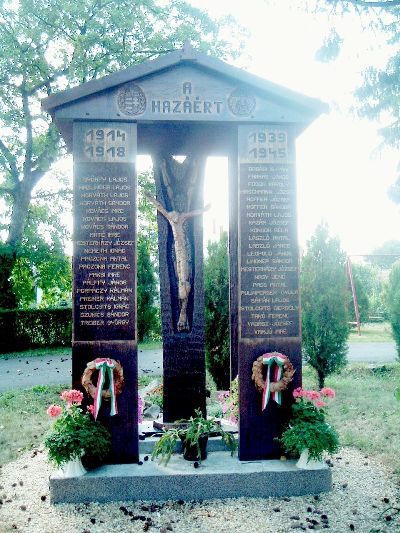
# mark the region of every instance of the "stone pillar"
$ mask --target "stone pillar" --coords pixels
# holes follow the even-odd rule
[[[109,417],[110,403],[104,400],[98,417],[109,426],[112,432],[112,448],[110,462],[117,463],[137,462],[138,458],[137,376],[136,299],[136,173],[135,169],[136,147],[136,125],[122,122],[85,122],[74,122],[73,137],[74,173],[74,200],[73,317],[73,346],[72,379],[74,388],[81,389],[81,376],[88,362],[100,357],[112,358],[119,361],[123,368],[125,383],[122,393],[117,396],[118,415]],[[97,374],[92,380],[96,384]]]
[[[250,460],[276,458],[280,456],[280,445],[275,439],[280,435],[282,425],[288,417],[292,390],[301,384],[301,351],[296,208],[295,158],[294,135],[289,126],[265,124],[238,126],[239,179],[238,184],[238,339],[240,403],[240,439],[239,456],[241,460]],[[257,391],[251,378],[253,363],[261,354],[277,351],[287,355],[296,369],[295,377],[288,390],[282,392],[282,406],[270,399],[266,410],[261,409],[261,393]]]

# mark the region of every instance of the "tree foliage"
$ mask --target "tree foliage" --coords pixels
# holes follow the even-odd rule
[[[400,260],[400,241],[395,240],[391,240],[385,242],[380,246],[374,249],[370,257],[368,257],[368,261],[372,264],[382,269],[390,269],[396,261]]]
[[[181,0],[171,0],[160,3],[155,0],[86,0],[68,3],[52,0],[20,0],[16,3],[0,2],[0,40],[2,47],[0,63],[0,195],[8,205],[10,213],[5,244],[0,257],[0,294],[5,296],[0,306],[13,304],[7,298],[10,291],[9,278],[24,231],[33,189],[58,157],[60,145],[59,135],[50,117],[41,112],[39,100],[53,93],[130,66],[173,49],[182,47],[185,41],[190,40],[201,49],[222,57],[236,52],[220,36],[220,29],[233,23],[229,17],[217,22],[202,11]]]
[[[389,318],[391,325],[394,339],[396,343],[398,355],[398,359],[400,360],[400,261],[399,261],[393,265],[389,278],[387,294],[387,302]]]
[[[161,334],[161,329],[158,288],[159,280],[158,274],[159,270],[158,265],[158,244],[157,222],[156,215],[153,207],[144,194],[145,191],[155,197],[155,183],[151,172],[147,171],[138,173],[138,209],[137,213],[138,221],[138,228],[137,233],[138,237],[137,248],[137,318],[138,340],[142,341],[147,338],[160,338]]]
[[[229,323],[229,274],[228,251],[228,237],[225,231],[218,242],[209,242],[207,249],[208,254],[204,264],[205,306],[205,327],[206,361],[207,367],[213,378],[218,389],[228,390],[230,386],[230,346]]]
[[[55,306],[71,302],[72,280],[71,258],[66,254],[65,249],[71,237],[69,228],[66,223],[71,213],[71,197],[69,193],[63,194],[57,192],[48,196],[43,190],[39,190],[30,204],[21,242],[17,250],[17,258],[12,273],[13,290],[17,300],[18,307],[28,308],[36,302],[35,288],[42,289],[42,306]],[[62,181],[59,175],[58,179]]]
[[[158,296],[157,284],[157,280],[154,267],[151,260],[149,239],[142,235],[139,235],[137,246],[137,323],[138,341],[141,342],[148,337],[156,337],[160,335],[160,324],[158,308],[155,304]]]
[[[387,310],[385,294],[386,286],[384,277],[381,267],[374,265],[367,265],[353,264],[353,274],[358,282],[361,286],[361,292],[365,294],[368,300],[368,309],[369,315],[387,318]],[[359,294],[357,291],[357,298]]]
[[[317,371],[320,389],[324,386],[325,377],[340,369],[346,364],[347,339],[349,331],[346,298],[345,254],[341,251],[339,241],[329,236],[328,227],[324,224],[319,224],[314,235],[307,244],[307,251],[301,262],[301,289],[303,352],[310,365]]]

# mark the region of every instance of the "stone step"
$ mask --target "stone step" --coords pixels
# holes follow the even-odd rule
[[[80,477],[63,479],[58,475],[53,475],[50,479],[50,493],[52,503],[71,503],[148,500],[155,501],[178,500],[191,500],[240,497],[271,497],[296,496],[331,491],[331,471],[326,464],[321,470],[300,470],[295,465],[295,461],[266,460],[254,461],[239,461],[237,456],[231,457],[229,452],[215,451],[209,453],[207,459],[196,468],[193,463],[184,460],[181,455],[174,455],[166,467],[150,460],[145,461],[143,454],[141,458],[142,464],[105,465]]]

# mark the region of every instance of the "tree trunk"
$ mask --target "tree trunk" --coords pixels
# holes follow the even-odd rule
[[[0,308],[4,308],[13,309],[17,307],[17,300],[12,289],[11,275],[16,261],[18,248],[21,243],[24,229],[28,213],[30,201],[30,190],[21,182],[15,192],[8,237],[5,245],[0,248]]]
[[[317,370],[318,377],[318,381],[319,387],[320,389],[324,387],[325,385],[325,375],[322,370]]]
[[[17,305],[16,297],[12,289],[11,275],[16,261],[16,255],[11,246],[2,246],[0,250],[0,308],[9,309],[14,309]]]

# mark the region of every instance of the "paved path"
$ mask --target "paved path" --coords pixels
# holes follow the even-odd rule
[[[71,357],[49,356],[36,357],[0,359],[0,393],[17,388],[28,388],[39,385],[54,384],[69,384],[71,381]],[[138,366],[139,368],[139,375],[151,374],[158,375],[162,375],[162,350],[139,350]]]
[[[42,357],[14,358],[6,360],[0,358],[0,393],[17,388],[28,388],[39,385],[54,384],[69,384],[71,379],[71,357],[58,357]],[[397,354],[394,343],[349,343],[349,362],[362,362],[379,363],[394,362]],[[158,375],[162,374],[162,350],[139,350],[139,375],[153,374]]]
[[[353,343],[349,343],[349,349],[348,358],[350,362],[370,362],[374,363],[393,362],[396,360],[397,352],[395,342],[379,342],[373,343],[355,342]]]

